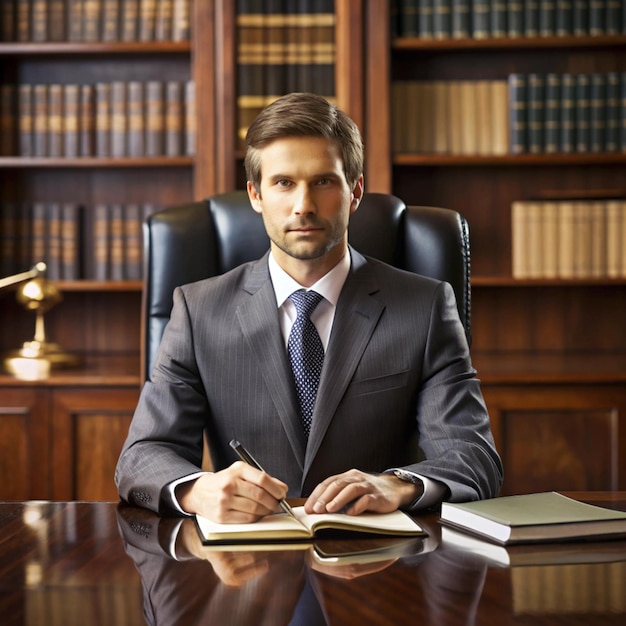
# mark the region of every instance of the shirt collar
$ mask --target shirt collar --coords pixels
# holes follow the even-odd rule
[[[350,255],[347,249],[345,254],[339,262],[326,274],[309,288],[319,293],[329,302],[334,306],[336,306],[341,290],[350,270]],[[269,271],[276,297],[277,303],[277,307],[280,308],[288,297],[295,291],[301,289],[306,289],[285,272],[279,265],[271,252],[268,261]]]

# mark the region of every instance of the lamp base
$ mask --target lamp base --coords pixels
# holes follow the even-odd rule
[[[6,355],[3,362],[5,371],[21,380],[41,380],[47,378],[53,369],[76,367],[82,363],[80,358],[64,351],[57,344],[33,340],[24,343],[22,348],[11,352]]]

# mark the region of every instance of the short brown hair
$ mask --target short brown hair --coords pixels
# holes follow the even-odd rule
[[[246,134],[246,153],[244,162],[247,180],[252,182],[255,188],[260,192],[261,174],[261,161],[260,150],[272,141],[282,138],[299,136],[306,137],[321,137],[336,141],[341,151],[345,177],[350,187],[354,187],[363,172],[364,160],[364,149],[361,134],[356,124],[349,116],[323,97],[312,93],[291,93],[278,99],[266,107],[253,121]]]

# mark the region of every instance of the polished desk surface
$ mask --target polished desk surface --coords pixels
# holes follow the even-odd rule
[[[319,562],[310,546],[301,549],[217,551],[201,547],[193,521],[158,517],[147,511],[115,503],[37,502],[0,503],[0,622],[6,626],[56,624],[65,626],[158,624],[175,625],[208,624],[228,625],[335,624],[383,625],[424,624],[436,626],[467,624],[581,624],[626,624],[626,540],[520,547],[507,551],[513,561],[526,561],[525,565],[505,566],[500,559],[506,549],[487,556],[451,544],[434,514],[417,516],[430,536],[425,540],[413,540],[405,557],[393,553],[373,562],[348,565]],[[570,493],[582,500],[626,511],[626,493]],[[357,540],[360,546],[396,549],[398,540]],[[325,540],[318,545],[328,548],[344,548],[347,541]],[[176,550],[182,561],[170,557],[171,537],[177,537]],[[310,621],[301,621],[301,611]]]

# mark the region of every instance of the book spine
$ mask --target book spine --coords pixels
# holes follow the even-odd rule
[[[572,16],[573,24],[573,34],[576,36],[585,36],[589,34],[589,0],[572,0],[573,6],[573,12]]]
[[[433,37],[436,39],[449,39],[452,33],[451,16],[451,0],[433,0]]]
[[[457,39],[464,39],[469,38],[471,33],[470,26],[470,0],[452,0],[452,9],[451,22],[452,38]]]
[[[573,0],[556,0],[556,22],[555,27],[557,36],[569,36],[574,34],[573,27]]]
[[[47,214],[46,205],[42,202],[37,202],[32,205],[32,225],[31,258],[28,264],[33,265],[42,261],[48,263],[48,255],[47,244],[48,240],[47,227]]]
[[[18,260],[18,245],[19,241],[18,222],[19,217],[18,212],[18,206],[14,203],[0,203],[0,272],[3,277],[11,275],[20,271]]]
[[[191,80],[185,83],[184,105],[185,109],[185,154],[188,156],[195,156],[196,152],[197,128],[197,114],[196,109],[195,82]]]
[[[419,30],[419,37],[423,39],[432,39],[434,34],[434,27],[433,23],[434,11],[434,0],[418,0]]]
[[[109,209],[107,205],[103,204],[97,204],[93,210],[93,245],[92,249],[93,253],[93,279],[101,281],[109,279],[109,230],[110,226]]]
[[[96,42],[101,40],[100,5],[101,0],[84,0],[83,5],[83,25],[82,40],[89,42]]]
[[[545,84],[543,75],[539,74],[528,74],[528,97],[527,101],[528,113],[528,151],[532,154],[541,154],[544,150],[544,127],[545,105]]]
[[[121,40],[120,25],[120,7],[119,0],[102,0],[102,40],[106,42],[113,42]]]
[[[558,205],[558,230],[559,234],[558,253],[558,276],[562,278],[574,278],[574,259],[576,255],[574,230],[575,210],[575,206],[573,202],[560,202]]]
[[[605,152],[617,152],[619,148],[620,105],[619,94],[619,85],[620,81],[618,72],[610,72],[606,74],[606,123]],[[623,115],[626,117],[626,108]]]
[[[539,0],[539,35],[545,37],[554,36],[556,32],[556,7],[555,0]]]
[[[143,248],[142,241],[142,211],[140,205],[134,204],[127,204],[124,208],[124,230],[125,248],[126,252],[124,260],[125,264],[125,278],[129,280],[140,280],[142,276]]]
[[[17,41],[22,42],[27,42],[31,41],[31,31],[30,8],[30,0],[17,0],[16,15],[16,29]]]
[[[63,88],[63,154],[67,157],[74,158],[79,156],[79,86],[75,84],[66,84]]]
[[[491,0],[490,7],[490,36],[496,38],[508,37],[507,18],[507,0]]]
[[[576,139],[575,144],[577,153],[584,153],[590,151],[590,78],[588,74],[576,74],[575,96],[574,100],[575,106],[575,133]]]
[[[509,87],[510,133],[510,152],[513,154],[522,154],[528,151],[527,101],[527,79],[525,75],[517,73],[509,75],[508,81]]]
[[[57,158],[63,156],[64,131],[63,116],[63,87],[59,84],[53,84],[48,86],[48,156]]]
[[[493,128],[494,118],[491,85],[492,81],[482,80],[473,82],[473,88],[475,93],[476,105],[476,117],[473,123],[477,130],[477,153],[483,155],[493,154]],[[473,122],[469,121],[470,125]]]
[[[620,136],[620,152],[626,152],[626,72],[621,72],[620,75],[620,97],[619,95],[621,113],[619,134]]]
[[[626,23],[622,23],[623,16],[626,12],[626,3],[622,0],[606,0],[605,11],[605,34],[610,35],[617,35],[626,32]]]
[[[511,224],[512,230],[511,234],[512,256],[512,276],[517,279],[528,278],[528,269],[527,265],[529,256],[527,249],[529,240],[528,231],[528,224],[526,208],[526,203],[517,201],[519,202],[513,202],[511,209]]]
[[[472,37],[475,39],[484,39],[490,37],[491,32],[490,27],[490,4],[489,0],[473,0],[471,12],[472,20]]]
[[[19,155],[25,157],[30,157],[34,156],[33,126],[34,112],[34,100],[33,86],[29,84],[21,84],[18,88],[18,110],[19,114],[18,121],[19,131],[18,129],[19,139]]]
[[[501,80],[491,81],[493,121],[493,146],[492,152],[496,155],[505,155],[508,153],[509,131],[508,106],[508,86],[507,81]]]
[[[99,157],[107,157],[111,156],[111,87],[109,83],[97,83],[95,86],[95,104],[96,108],[95,125],[96,134],[95,141],[95,154]]]
[[[528,256],[527,263],[527,275],[531,278],[542,278],[544,261],[543,258],[544,245],[543,240],[544,233],[543,224],[543,203],[539,202],[526,202],[528,247],[527,252]]]
[[[84,157],[90,157],[96,155],[95,144],[95,130],[96,126],[95,115],[95,106],[94,85],[80,85],[79,90],[79,156]]]
[[[110,94],[111,92],[111,156],[115,158],[123,157],[128,155],[127,145],[127,141],[129,134],[127,122],[128,122],[127,101],[127,83],[120,81],[114,81],[111,85]]]
[[[545,153],[555,153],[559,151],[561,130],[560,125],[560,118],[561,104],[560,100],[561,92],[561,75],[552,73],[546,75],[545,80]]]
[[[139,0],[122,0],[121,23],[120,25],[122,41],[133,42],[138,40],[139,24]]]
[[[541,276],[544,278],[556,278],[558,274],[558,206],[556,202],[543,202],[541,207],[542,219],[542,241],[543,249],[541,254],[542,262]]]
[[[64,280],[75,280],[79,279],[81,275],[80,266],[80,206],[74,203],[64,203],[61,208],[61,278]]]
[[[598,278],[607,276],[607,257],[606,259],[607,245],[606,216],[606,203],[599,201],[590,202],[590,210],[591,246],[590,253],[591,257],[590,266],[590,276]]]
[[[524,33],[525,37],[537,37],[539,34],[539,15],[540,11],[539,4],[539,0],[524,0]]]
[[[521,37],[525,35],[524,22],[524,4],[523,0],[509,0],[506,4],[507,8],[507,31],[508,37]]]
[[[67,22],[66,13],[66,5],[65,0],[48,0],[48,37],[49,41],[58,42],[67,40],[66,24]]]
[[[59,203],[50,203],[45,206],[48,225],[47,236],[47,277],[51,280],[61,280],[61,207]]]
[[[47,0],[31,0],[31,40],[34,42],[44,42],[48,41],[47,5]]]
[[[289,91],[286,81],[288,70],[296,70],[296,63],[287,58],[286,30],[282,13],[282,3],[278,0],[267,0],[265,6],[264,46],[265,78],[264,92],[271,100]],[[295,85],[291,88],[297,90]]]
[[[83,35],[83,0],[67,0],[67,26],[68,40],[72,42],[82,41]]]
[[[19,123],[16,107],[17,103],[17,90],[15,84],[0,84],[0,156],[8,156],[17,155],[17,131]]]
[[[109,258],[110,264],[109,269],[110,273],[109,278],[117,281],[124,280],[125,256],[124,243],[124,207],[120,204],[112,204],[109,208],[110,223],[109,238]]]
[[[17,40],[16,13],[16,4],[12,1],[0,3],[0,23],[1,21],[0,41],[7,42],[12,42]]]
[[[414,38],[418,37],[418,13],[417,0],[400,0],[396,3],[392,3],[390,8],[392,12],[396,12],[395,19],[392,23],[395,32],[395,36],[409,38]]]
[[[590,148],[591,152],[604,152],[605,148],[606,124],[606,76],[601,73],[594,73],[590,75]]]
[[[48,156],[48,85],[36,84],[33,89],[33,102],[34,106],[33,129],[33,135],[34,157],[44,157]]]
[[[576,202],[574,205],[574,248],[576,252],[574,259],[574,276],[577,278],[588,278],[591,274],[591,245],[592,240],[591,217],[590,203],[586,202]]]
[[[139,19],[139,41],[151,41],[155,40],[155,31],[157,11],[157,0],[140,0]]]
[[[191,33],[190,10],[190,0],[174,0],[173,9],[173,15],[172,38],[175,41],[186,41],[190,39]]]
[[[128,156],[133,157],[141,157],[145,155],[144,136],[145,136],[144,93],[144,84],[138,81],[130,81],[127,86],[128,96],[127,112],[128,132]]]
[[[163,83],[159,81],[149,81],[146,85],[146,125],[145,148],[146,156],[162,156],[164,153],[164,138],[165,128]]]
[[[165,139],[165,152],[166,156],[180,156],[183,152],[182,148],[183,134],[183,111],[182,86],[179,81],[168,81],[166,84]]]
[[[155,39],[159,41],[168,41],[172,40],[173,3],[173,0],[159,0],[157,10],[157,14],[155,28]]]
[[[594,36],[601,36],[605,34],[605,18],[606,0],[589,0],[589,35]]]
[[[478,130],[476,122],[478,117],[477,110],[477,106],[476,85],[474,81],[461,81],[460,88],[462,119],[461,135],[462,149],[462,154],[469,155],[476,155],[478,152]],[[432,123],[427,129],[432,133]]]
[[[575,148],[575,132],[576,128],[575,113],[575,86],[576,82],[575,75],[567,73],[560,76],[561,82],[560,115],[560,151],[566,153],[574,152]]]

